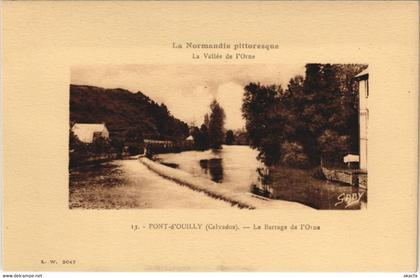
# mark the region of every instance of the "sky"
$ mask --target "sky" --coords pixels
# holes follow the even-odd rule
[[[241,114],[241,109],[244,87],[251,82],[259,82],[263,84],[280,84],[286,89],[289,79],[299,74],[304,75],[304,65],[258,64],[227,65],[177,64],[163,65],[155,64],[153,65],[83,65],[73,66],[71,70],[71,84],[96,86],[106,88],[120,88],[135,92],[140,91],[158,103],[164,103],[172,115],[190,124],[199,126],[203,123],[204,115],[209,112],[209,106],[212,100],[216,99],[224,109],[226,114],[225,129],[236,129],[244,127],[245,122]]]

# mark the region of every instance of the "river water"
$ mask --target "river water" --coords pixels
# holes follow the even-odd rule
[[[257,159],[258,152],[247,146],[230,146],[224,145],[221,150],[194,151],[189,151],[178,153],[158,154],[155,159],[162,164],[188,172],[195,176],[204,177],[213,180],[219,186],[223,187],[236,193],[245,193],[252,192],[252,184],[256,184],[258,180],[257,168],[264,166]],[[363,201],[366,202],[366,193],[359,192],[357,187],[336,183],[330,181],[317,179],[312,176],[312,170],[294,169],[285,167],[279,170],[284,173],[276,185],[281,200],[294,201],[319,209],[348,209],[345,202],[335,205],[344,197],[358,197],[360,193]],[[360,209],[361,202],[357,205],[350,209]]]
[[[137,159],[117,160],[96,165],[88,165],[70,170],[69,202],[69,208],[119,209],[126,208],[226,208],[231,207],[229,203],[215,199],[201,192],[194,191],[164,178],[150,170]],[[176,153],[160,154],[155,158],[161,163],[189,173],[195,176],[211,180],[215,183],[208,183],[208,186],[219,186],[236,194],[246,194],[248,198],[250,192],[265,195],[252,189],[252,185],[258,183],[258,177],[256,169],[263,166],[256,158],[258,153],[247,146],[223,146],[223,149],[216,151],[191,151]],[[255,207],[280,208],[289,208],[294,209],[298,203],[317,209],[358,209],[366,207],[367,200],[365,191],[359,192],[357,187],[332,182],[314,177],[312,169],[297,169],[280,166],[276,169],[275,177],[270,187],[275,189],[278,200],[263,201],[264,205],[260,203]],[[348,208],[348,200],[362,196],[361,202]],[[261,202],[261,198],[252,198],[257,202]]]
[[[204,177],[210,179],[224,187],[235,192],[250,192],[252,183],[257,182],[257,176],[256,169],[262,166],[260,162],[256,159],[258,152],[246,146],[232,146],[224,145],[222,149],[218,150],[196,151],[189,151],[178,153],[174,153],[160,154],[156,156],[157,161],[168,166],[188,172],[196,176]]]

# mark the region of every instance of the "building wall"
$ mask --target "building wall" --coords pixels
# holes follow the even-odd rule
[[[368,145],[368,125],[369,115],[368,104],[369,88],[368,79],[364,80],[359,80],[359,117],[360,139],[360,169],[367,171],[368,157],[367,159]]]
[[[107,128],[105,127],[103,131],[102,132],[102,137],[106,139],[109,139],[109,132]]]
[[[105,139],[109,139],[109,132],[105,125],[98,124],[75,124],[72,128],[72,130],[79,140],[85,143],[92,143],[95,137],[101,137]]]

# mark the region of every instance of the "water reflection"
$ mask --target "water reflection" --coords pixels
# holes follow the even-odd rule
[[[218,183],[222,183],[223,181],[223,173],[224,175],[223,168],[222,159],[218,158],[213,158],[215,159],[201,159],[199,162],[201,169],[203,169],[205,174],[210,174],[211,180],[212,180]]]
[[[212,149],[210,150],[212,154],[217,155],[221,155],[223,150],[224,149]]]
[[[317,209],[361,209],[362,202],[367,203],[367,191],[348,184],[329,181],[322,177],[315,175],[316,170],[310,169],[299,169],[282,166],[278,166],[267,171],[258,171],[260,182],[251,186],[251,192],[261,196],[273,199],[278,199],[297,202],[304,204]]]
[[[256,159],[258,152],[246,146],[223,146],[223,150],[191,151],[173,154],[160,154],[158,157],[162,163],[176,164],[179,170],[188,172],[194,176],[210,179],[218,183],[218,186],[235,193],[246,193],[250,192],[270,198],[298,202],[319,209],[358,209],[358,207],[349,207],[349,203],[353,198],[361,196],[361,201],[366,203],[366,192],[361,195],[358,188],[348,185],[327,181],[321,177],[315,169],[298,169],[287,167],[279,167],[268,175],[267,169]]]
[[[223,146],[223,149],[202,151],[189,151],[178,153],[159,154],[156,158],[160,163],[169,163],[176,164],[179,170],[187,172],[197,177],[203,177],[218,183],[219,186],[236,193],[248,193],[250,190],[250,185],[256,182],[257,176],[255,169],[262,166],[256,158],[258,152],[246,146]]]

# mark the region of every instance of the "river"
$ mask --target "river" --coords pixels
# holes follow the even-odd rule
[[[278,193],[278,200],[263,201],[259,198],[252,198],[249,193],[253,192],[251,185],[259,182],[256,170],[263,165],[256,159],[258,152],[246,146],[223,146],[222,150],[190,151],[178,153],[159,154],[155,157],[158,162],[188,173],[194,176],[214,181],[214,183],[208,183],[208,186],[220,186],[224,190],[232,193],[239,198],[244,197],[253,199],[257,207],[288,209],[295,209],[306,206],[318,209],[359,209],[366,206],[366,192],[359,192],[358,187],[335,183],[313,177],[313,169],[297,169],[285,167],[277,167],[277,179],[273,186]],[[70,208],[119,209],[126,208],[233,208],[229,203],[211,197],[202,192],[198,192],[167,179],[158,174],[151,171],[137,159],[117,160],[91,166],[87,165],[70,171],[69,202]],[[354,197],[358,197],[362,194],[362,202],[349,208],[346,202],[339,202]]]
[[[189,151],[178,153],[174,153],[160,154],[155,157],[157,161],[165,165],[185,171],[197,176],[208,178],[219,184],[219,185],[235,192],[250,192],[252,183],[257,182],[257,176],[256,169],[262,166],[260,162],[256,159],[258,152],[246,146],[232,146],[224,145],[222,149],[218,150],[196,151]]]
[[[195,176],[204,177],[213,180],[218,185],[236,193],[247,193],[252,192],[252,184],[256,184],[258,179],[257,168],[264,166],[257,159],[258,152],[247,146],[232,146],[224,145],[221,150],[194,151],[189,151],[178,153],[174,153],[160,154],[155,157],[156,161],[168,166],[187,172]],[[277,190],[279,193],[279,199],[289,201],[298,202],[317,209],[359,209],[367,202],[366,192],[359,192],[358,188],[352,186],[320,179],[313,177],[313,169],[296,169],[285,167],[280,167],[281,177],[276,183]],[[340,199],[354,197],[352,196],[361,197],[361,202],[349,208],[345,202],[340,203]]]

